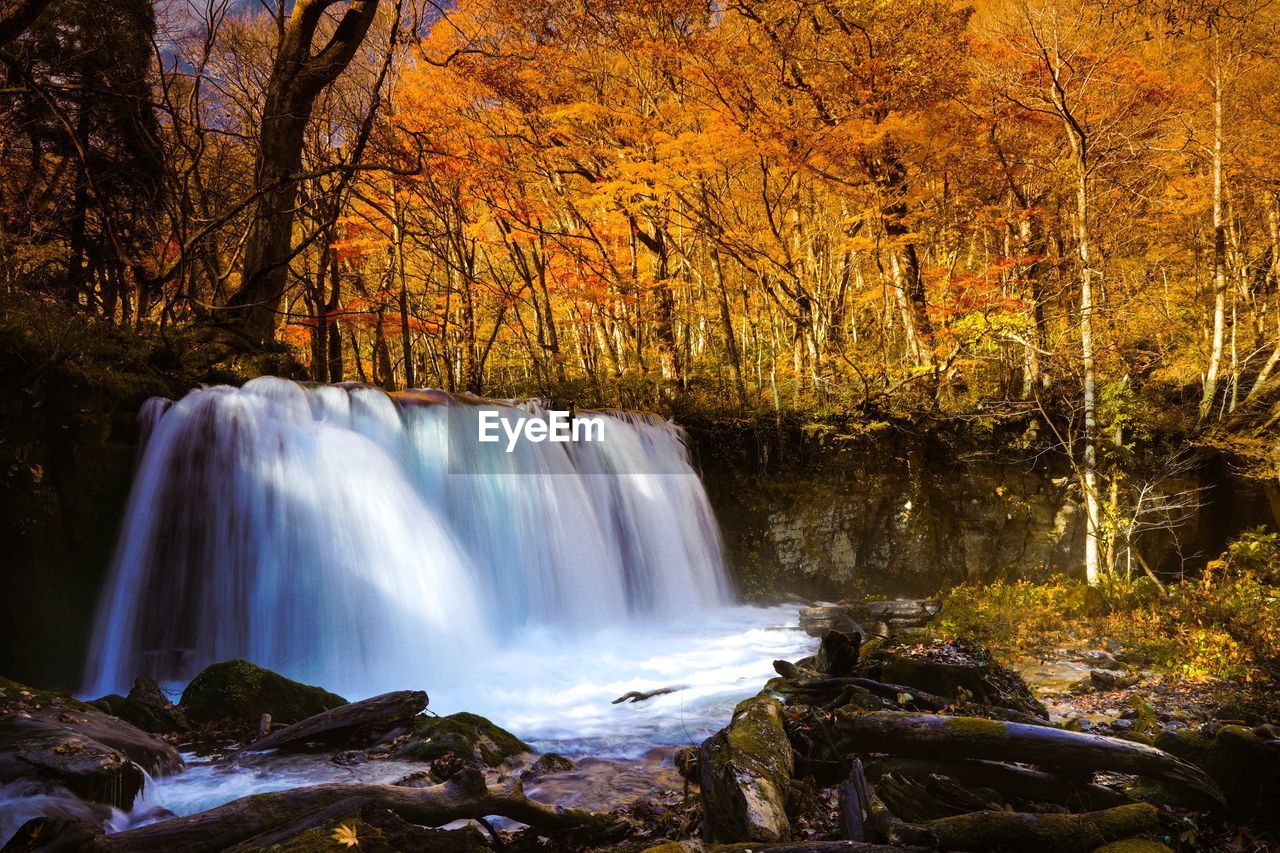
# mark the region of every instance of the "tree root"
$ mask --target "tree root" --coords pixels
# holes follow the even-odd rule
[[[462,819],[478,819],[497,814],[552,834],[580,833],[581,840],[604,840],[616,831],[616,820],[609,815],[542,804],[527,798],[518,779],[499,787],[487,788],[482,772],[473,768],[459,773],[443,784],[421,789],[375,784],[325,784],[250,796],[199,814],[178,818],[99,838],[96,850],[142,853],[182,850],[194,853],[220,851],[257,840],[278,837],[280,828],[312,826],[317,813],[332,815],[372,805],[389,810],[407,821],[426,826],[440,826]]]
[[[843,752],[884,753],[921,758],[960,759],[984,759],[1034,764],[1069,771],[1093,772],[1105,769],[1167,781],[1187,789],[1212,805],[1220,807],[1225,803],[1221,789],[1209,776],[1195,766],[1155,748],[1130,741],[1046,727],[965,717],[948,717],[889,711],[880,711],[864,714],[836,711],[833,728],[838,745]]]

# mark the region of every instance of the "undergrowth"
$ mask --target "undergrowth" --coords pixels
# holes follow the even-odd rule
[[[1201,578],[1168,584],[1163,590],[1147,577],[1107,577],[1096,587],[1069,581],[1034,583],[1025,581],[961,585],[946,592],[935,628],[946,636],[977,638],[1000,654],[1033,654],[1044,649],[1083,643],[1103,645],[1109,640],[1119,643],[1131,657],[1162,672],[1193,679],[1213,678],[1264,685],[1280,685],[1280,538],[1277,534],[1255,529],[1237,538],[1220,559],[1213,561]]]

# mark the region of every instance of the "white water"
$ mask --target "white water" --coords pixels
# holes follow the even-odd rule
[[[139,673],[180,684],[213,662],[241,656],[296,679],[356,698],[396,689],[457,684],[490,665],[501,667],[523,647],[514,640],[528,630],[554,630],[561,637],[588,637],[596,628],[651,625],[720,608],[730,599],[716,524],[677,427],[654,417],[607,413],[605,440],[590,444],[520,443],[513,452],[477,441],[476,416],[481,402],[426,391],[393,396],[368,387],[304,386],[264,377],[239,388],[217,387],[196,390],[177,402],[153,401],[144,411],[146,442],[91,646],[85,693],[123,691]],[[543,413],[535,404],[496,407],[505,421]]]
[[[815,642],[797,628],[795,607],[719,608],[703,613],[697,624],[671,624],[642,628],[616,627],[563,636],[539,628],[519,633],[514,648],[483,663],[465,680],[431,689],[431,710],[442,715],[464,710],[480,714],[521,736],[538,750],[637,761],[657,747],[695,745],[726,724],[735,703],[756,692],[773,675],[771,661],[780,657],[794,659],[810,653]],[[153,781],[145,802],[184,815],[208,809],[245,795],[331,781],[394,782],[422,765],[373,760],[353,767],[337,767],[324,756],[247,755],[232,762],[189,760],[186,772]],[[612,700],[626,693],[680,685],[685,689],[642,702],[613,705]]]
[[[506,421],[544,413],[535,403],[515,406],[427,392],[392,395],[366,387],[304,386],[280,379],[258,379],[243,388],[201,388],[175,403],[153,399],[142,413],[145,444],[110,578],[99,611],[84,692],[122,691],[141,673],[178,688],[206,665],[237,656],[354,699],[396,689],[425,689],[434,713],[477,712],[543,750],[632,761],[658,748],[697,743],[724,724],[735,702],[760,690],[776,657],[800,657],[813,643],[797,629],[795,609],[733,606],[717,526],[677,426],[650,416],[607,413],[604,440],[594,444],[480,444],[476,413],[495,404]],[[383,760],[342,768],[318,756],[247,755],[228,760],[189,758],[186,772],[152,781],[134,812],[147,821],[161,808],[188,815],[248,794],[331,780],[394,781],[414,768]],[[641,703],[611,704],[625,692],[681,688]]]

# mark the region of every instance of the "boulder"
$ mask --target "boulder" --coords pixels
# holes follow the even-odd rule
[[[794,755],[784,727],[785,716],[782,704],[771,697],[755,696],[738,703],[728,726],[705,741],[700,748],[699,767],[706,837],[713,842],[781,842],[790,840],[791,828],[786,809],[794,765]]]
[[[1120,669],[1113,669],[1100,668],[1090,670],[1089,679],[1091,686],[1098,690],[1117,690],[1130,688],[1138,684],[1141,680],[1141,675],[1127,672]]]
[[[420,717],[415,720],[407,742],[397,748],[392,754],[393,758],[409,760],[432,761],[448,752],[493,767],[500,766],[507,758],[533,751],[530,747],[514,735],[479,715],[463,712],[443,717]]]
[[[244,725],[257,725],[263,714],[269,714],[275,722],[287,725],[296,723],[327,710],[346,704],[346,700],[321,688],[296,682],[244,660],[238,659],[214,664],[199,673],[188,685],[182,696],[181,708],[192,723],[205,724],[226,721]]]
[[[246,749],[256,751],[272,749],[299,749],[310,743],[337,744],[348,742],[358,735],[365,744],[374,741],[397,723],[411,720],[428,706],[428,695],[422,691],[397,691],[343,705],[324,711],[269,735],[251,744]]]
[[[155,734],[183,733],[191,731],[191,727],[184,713],[173,705],[154,680],[146,676],[137,678],[127,698],[113,693],[89,703],[102,711],[125,721],[144,731]]]
[[[574,769],[574,765],[571,760],[557,753],[544,753],[528,768],[520,774],[521,781],[531,781],[546,776],[570,771]]]
[[[32,784],[51,790],[64,789],[83,799],[128,809],[144,785],[143,769],[157,776],[175,772],[183,766],[179,755],[168,743],[123,721],[91,708],[77,709],[52,707],[14,713],[0,717],[0,785],[22,781],[29,790]]]

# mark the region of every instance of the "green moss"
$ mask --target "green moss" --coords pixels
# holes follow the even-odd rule
[[[988,737],[996,736],[1003,737],[1006,732],[1004,725],[999,722],[982,718],[956,717],[946,717],[945,722],[946,727],[953,733],[961,736]]]
[[[64,693],[37,689],[0,676],[0,713],[8,714],[23,710],[34,710],[53,707],[68,708],[78,710],[93,710],[90,706]]]
[[[465,712],[442,717],[420,717],[415,720],[413,733],[409,742],[397,751],[396,757],[414,760],[429,761],[447,753],[471,758],[495,768],[508,758],[531,751],[531,747],[514,735],[481,716]]]
[[[1093,853],[1170,853],[1171,848],[1159,842],[1147,839],[1137,838],[1130,838],[1112,842],[1096,849]]]
[[[197,675],[184,690],[181,703],[189,718],[196,723],[208,723],[228,719],[239,722],[255,722],[264,713],[271,714],[273,722],[279,724],[292,724],[324,711],[346,704],[346,700],[321,688],[296,682],[244,660],[238,659],[214,664]]]

